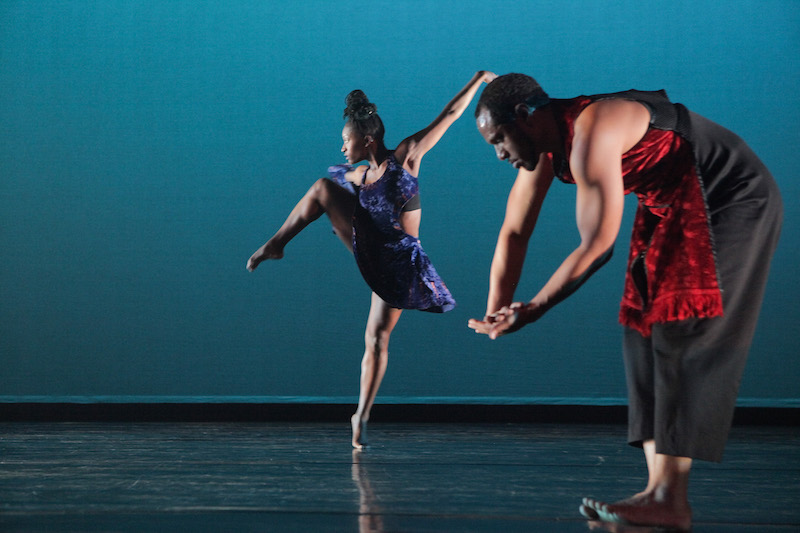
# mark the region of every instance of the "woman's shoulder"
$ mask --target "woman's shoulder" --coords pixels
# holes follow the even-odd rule
[[[340,185],[352,190],[350,192],[356,192],[351,186],[357,187],[361,185],[363,176],[368,167],[364,165],[356,167],[349,165],[333,165],[328,168],[328,174],[331,179]]]
[[[353,167],[345,174],[345,178],[349,181],[357,184],[361,184],[364,175],[370,166],[367,165],[362,165]]]

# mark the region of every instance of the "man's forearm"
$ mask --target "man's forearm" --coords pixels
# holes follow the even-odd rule
[[[511,303],[520,278],[528,245],[528,240],[520,236],[500,236],[496,248],[490,272],[490,285],[486,313],[488,315]]]

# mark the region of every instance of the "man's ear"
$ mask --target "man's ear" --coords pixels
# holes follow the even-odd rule
[[[523,120],[523,121],[527,119],[531,112],[531,111],[528,105],[524,103],[518,103],[514,109],[515,117]]]

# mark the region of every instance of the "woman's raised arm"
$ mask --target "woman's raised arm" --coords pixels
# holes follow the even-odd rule
[[[453,98],[436,118],[427,127],[402,141],[395,150],[395,156],[405,169],[416,176],[421,158],[438,142],[450,126],[463,114],[483,82],[489,83],[497,76],[493,73],[488,71],[478,71],[471,79]]]

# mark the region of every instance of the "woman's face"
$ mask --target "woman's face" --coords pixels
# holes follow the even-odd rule
[[[342,133],[343,145],[341,150],[349,164],[353,164],[365,159],[367,155],[365,138],[360,134],[348,123],[344,127]]]

